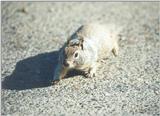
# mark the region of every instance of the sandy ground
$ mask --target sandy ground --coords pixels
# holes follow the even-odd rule
[[[139,116],[156,116],[160,115],[160,34],[160,2],[136,2],[132,3],[111,2],[74,2],[55,3],[35,2],[11,2],[2,2],[2,111],[2,115],[15,116],[23,116],[32,115],[36,116],[40,115],[53,116],[89,116],[87,115],[93,116],[97,115],[102,116],[110,115],[119,116],[128,116],[132,115]],[[54,72],[55,67],[57,63],[57,56],[58,50],[66,40],[68,35],[72,34],[82,23],[96,21],[102,23],[114,23],[124,28],[122,29],[120,43],[120,52],[118,58],[112,55],[101,64],[98,70],[98,76],[89,79],[79,75],[72,78],[65,79],[55,86],[50,85],[50,81]]]

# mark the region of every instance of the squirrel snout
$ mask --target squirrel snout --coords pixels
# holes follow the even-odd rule
[[[63,61],[65,62],[63,63],[65,67],[69,67],[69,63],[67,61]]]

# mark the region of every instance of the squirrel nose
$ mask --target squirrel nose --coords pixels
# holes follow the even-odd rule
[[[64,64],[65,67],[69,67],[69,63],[65,61]]]

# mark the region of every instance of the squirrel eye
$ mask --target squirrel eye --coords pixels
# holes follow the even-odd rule
[[[77,58],[78,57],[78,53],[75,53],[74,57]]]

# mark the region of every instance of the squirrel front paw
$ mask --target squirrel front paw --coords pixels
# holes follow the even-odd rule
[[[96,76],[96,74],[95,70],[91,69],[92,70],[85,71],[84,74],[86,78],[91,78]]]
[[[51,82],[52,85],[56,85],[60,80],[55,80]]]
[[[63,75],[57,76],[57,74],[54,78],[54,79],[51,83],[54,85],[58,83],[60,80],[65,78],[65,76]]]
[[[65,78],[63,74],[63,77],[62,75],[58,77],[56,75],[54,79],[52,82],[53,85],[57,84],[60,80]]]

